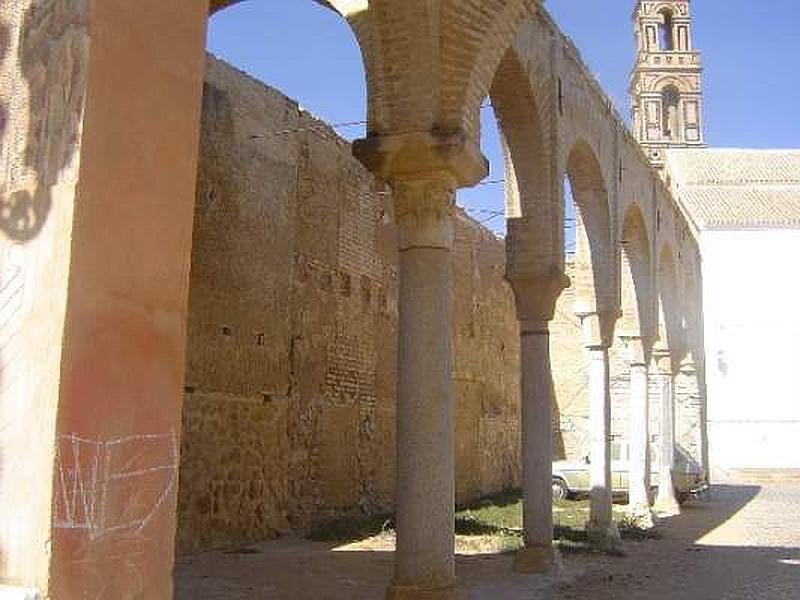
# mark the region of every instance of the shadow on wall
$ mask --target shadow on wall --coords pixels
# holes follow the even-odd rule
[[[83,114],[88,39],[84,22],[88,0],[33,0],[23,20],[19,41],[19,66],[28,86],[28,128],[25,137],[24,162],[21,172],[16,172],[11,164],[0,200],[0,229],[12,240],[23,242],[33,239],[43,228],[52,205],[52,188],[77,171],[77,151]],[[10,108],[0,106],[0,123],[7,128]],[[0,32],[2,49],[8,52],[10,31]],[[11,147],[10,156],[16,155],[20,149]]]

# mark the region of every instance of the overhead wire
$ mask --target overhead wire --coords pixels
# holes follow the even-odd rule
[[[359,119],[331,123],[319,122],[317,127],[303,127],[279,130],[257,134],[250,135],[249,140],[263,139],[273,136],[287,135],[295,133],[310,132],[322,136],[326,127],[334,130],[364,126],[368,124],[367,120]],[[487,215],[477,222],[485,224],[505,215],[505,210],[497,210],[481,208],[467,205],[459,205],[468,212]],[[507,180],[503,178],[480,181],[475,187],[480,187],[505,184]],[[494,104],[489,100],[480,105],[479,110],[494,109]],[[575,227],[567,224],[571,222],[575,219],[565,219],[565,229],[571,229]],[[522,97],[530,97],[522,94],[509,94],[509,96]],[[383,196],[391,192],[377,192]]]

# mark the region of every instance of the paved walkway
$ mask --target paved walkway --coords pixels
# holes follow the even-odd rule
[[[709,501],[688,503],[683,514],[663,523],[664,539],[627,545],[628,557],[616,561],[605,557],[591,561],[579,559],[583,572],[560,584],[556,598],[562,599],[691,600],[800,600],[800,482],[716,486]]]
[[[627,557],[618,558],[589,554],[569,554],[563,557],[563,567],[552,577],[521,576],[511,572],[511,557],[504,555],[458,556],[458,573],[464,598],[470,600],[690,600],[800,600],[800,483],[774,483],[717,486],[710,500],[690,503],[682,515],[662,522],[664,539],[627,543]],[[176,600],[381,600],[392,571],[392,552],[343,551],[332,546],[295,539],[260,544],[244,553],[207,553],[179,559],[176,576]]]

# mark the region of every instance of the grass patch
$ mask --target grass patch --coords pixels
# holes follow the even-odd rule
[[[621,537],[624,539],[636,541],[642,541],[656,539],[662,539],[662,532],[657,528],[645,528],[641,527],[639,522],[635,517],[626,514],[620,519],[617,522]]]
[[[313,541],[344,543],[359,541],[394,529],[394,520],[393,515],[385,515],[361,516],[346,516],[320,520],[313,523],[305,537]]]
[[[522,521],[522,496],[519,490],[510,490],[461,507],[456,511],[455,530],[458,536],[490,536],[495,538],[503,552],[517,551],[523,544]],[[305,537],[315,541],[342,543],[359,541],[394,529],[394,519],[392,515],[383,514],[372,516],[351,516],[326,519],[315,522]],[[564,552],[579,552],[590,551],[585,527],[589,517],[589,499],[554,501],[554,527],[553,538]],[[658,530],[641,528],[627,514],[622,507],[614,505],[613,513],[623,539],[636,540],[661,539]]]
[[[514,533],[521,531],[522,523],[522,509],[521,492],[512,490],[485,498],[459,509],[456,514],[456,521],[457,533],[464,535],[485,535],[493,533],[507,532]],[[470,529],[476,533],[469,533]]]

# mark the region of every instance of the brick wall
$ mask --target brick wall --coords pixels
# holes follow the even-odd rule
[[[314,518],[335,514],[390,510],[393,496],[395,381],[397,318],[397,256],[390,195],[351,155],[349,145],[290,100],[219,61],[210,59],[206,81],[192,259],[186,400],[184,407],[179,503],[178,549],[183,552],[234,545],[270,537],[283,528],[308,525]],[[454,266],[455,372],[457,391],[457,497],[462,502],[518,484],[518,332],[512,295],[504,279],[505,244],[462,213],[458,215]]]

